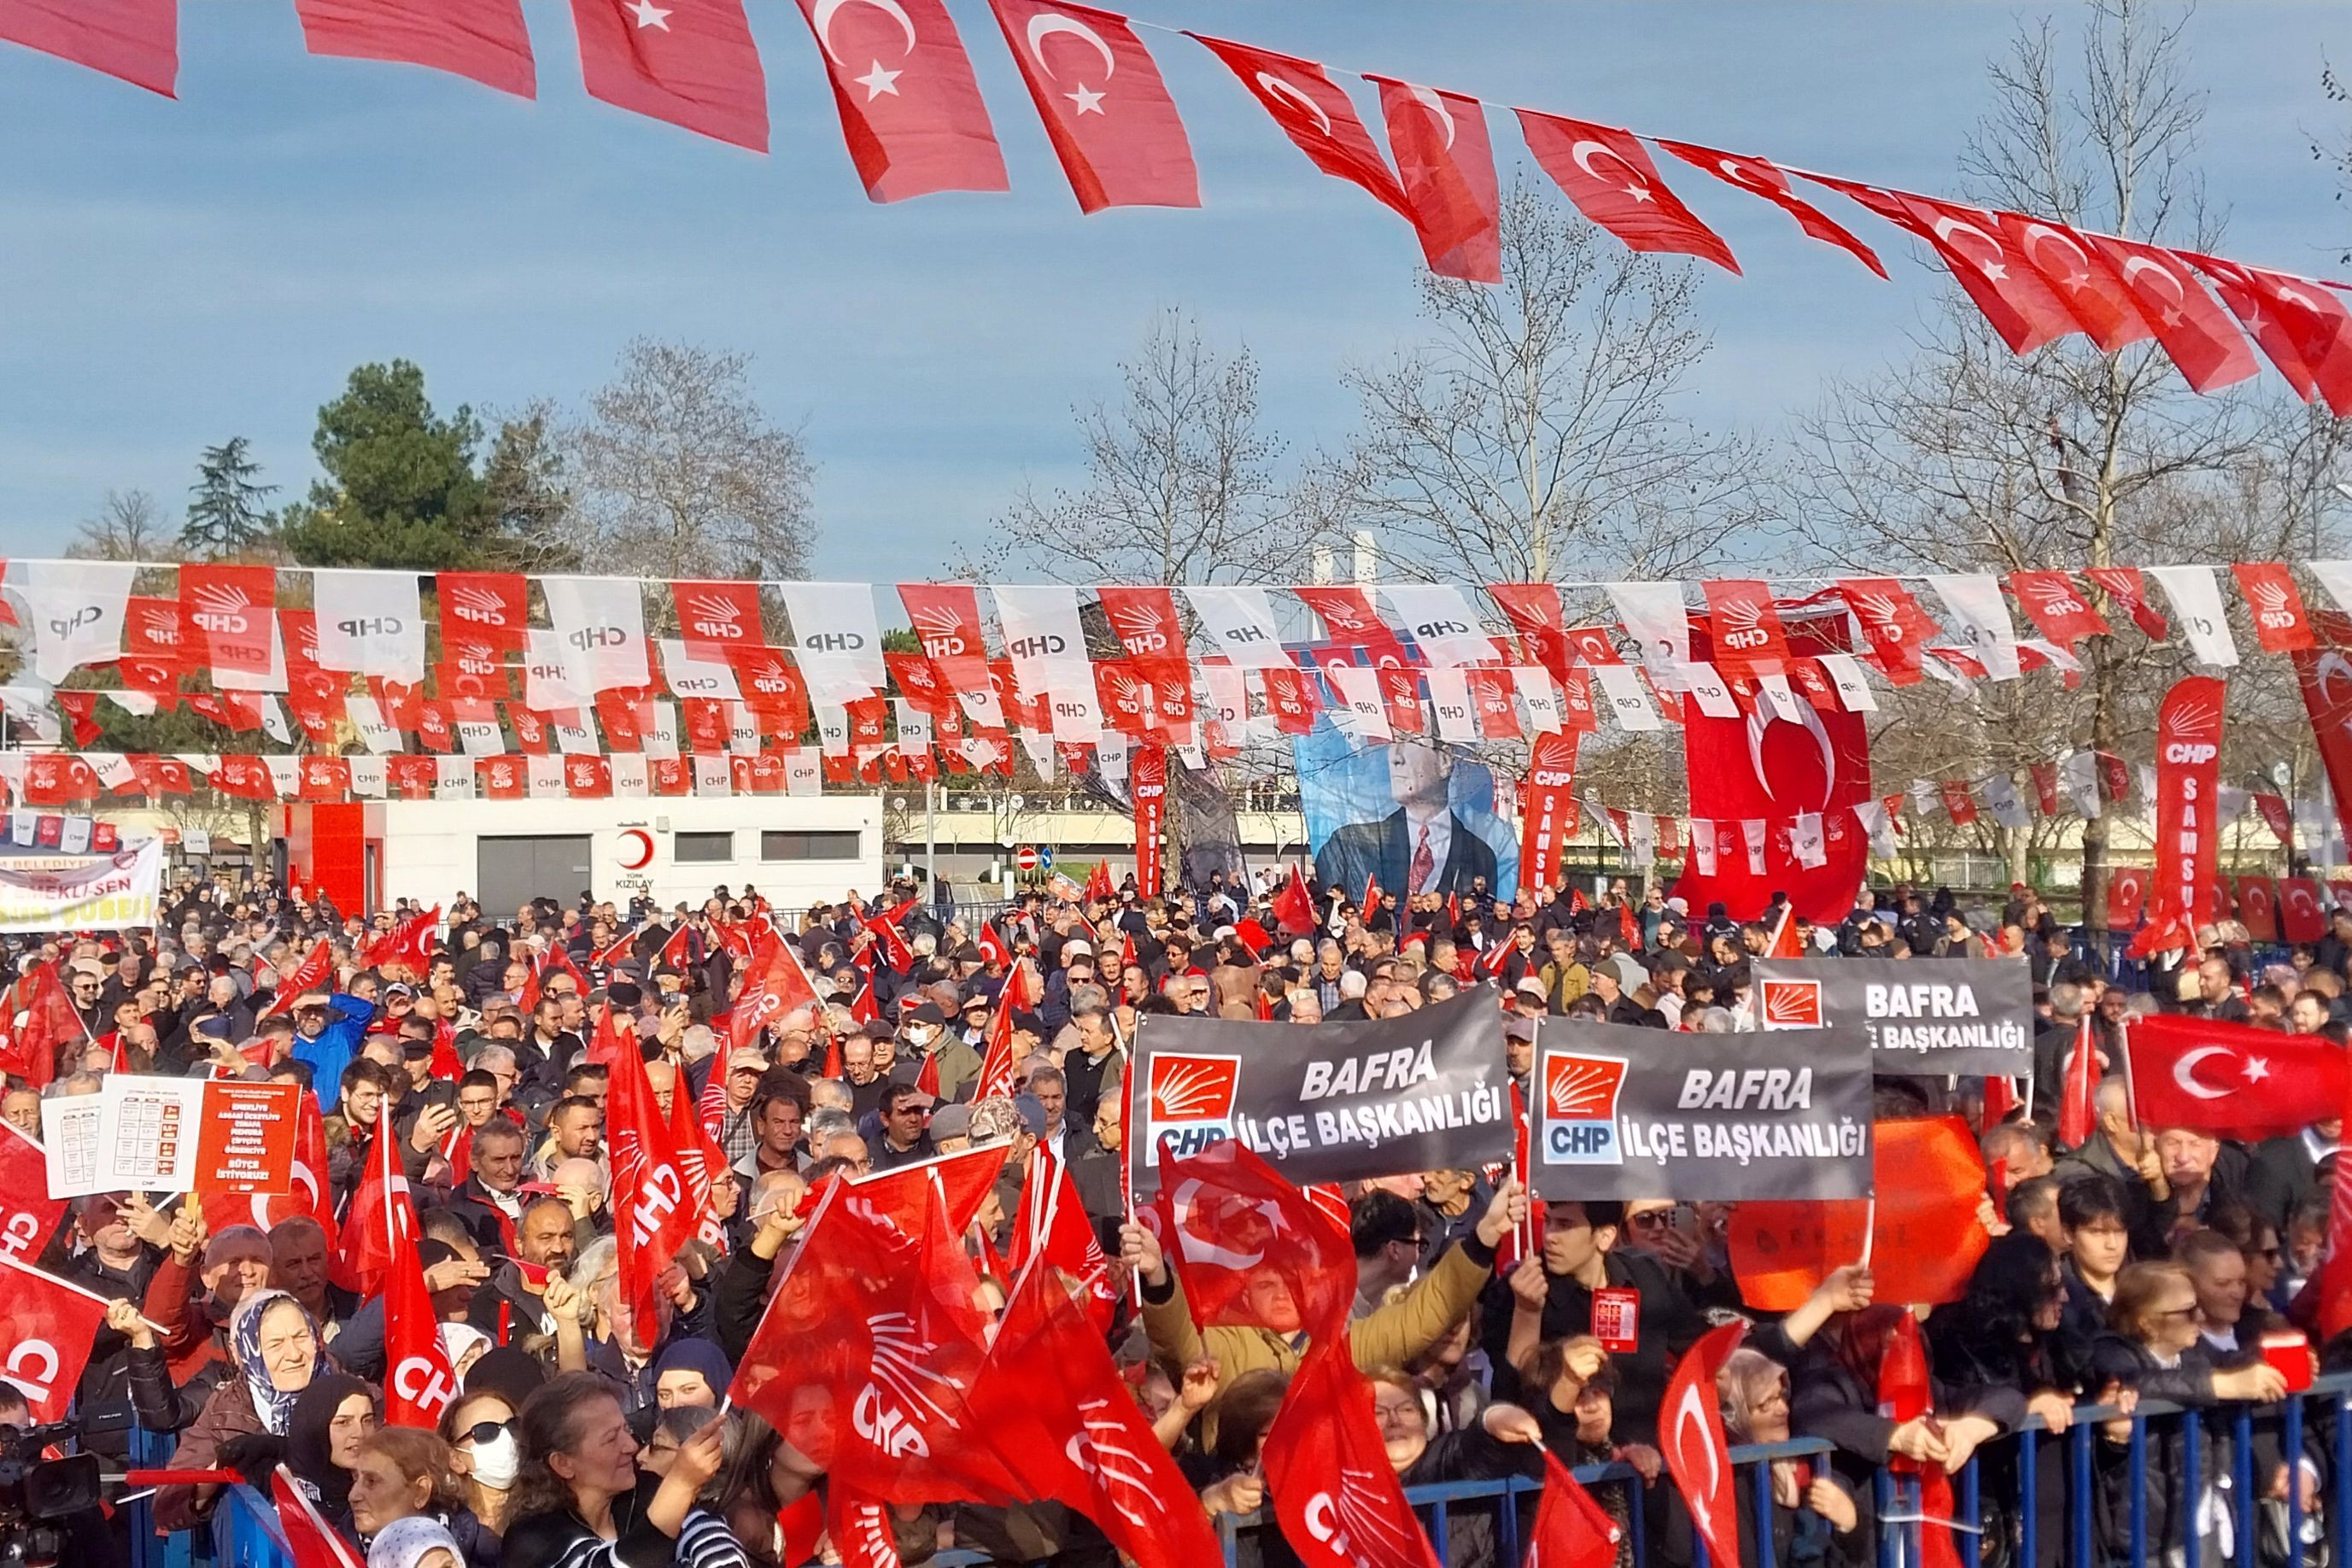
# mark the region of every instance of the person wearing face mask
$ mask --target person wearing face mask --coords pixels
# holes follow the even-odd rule
[[[891,1076],[898,1081],[913,1084],[922,1070],[927,1057],[937,1057],[939,1096],[943,1101],[967,1098],[981,1071],[982,1058],[977,1049],[950,1027],[945,1012],[935,1003],[926,1002],[913,1010],[903,1022],[898,1036],[899,1045]]]
[[[229,1320],[229,1342],[240,1374],[224,1379],[181,1437],[168,1467],[176,1469],[233,1468],[264,1476],[281,1458],[296,1400],[319,1371],[321,1352],[317,1324],[300,1303],[284,1290],[271,1289],[247,1295]],[[208,1516],[221,1489],[210,1483],[159,1488],[153,1505],[157,1528],[166,1531],[194,1529]]]
[[[518,1413],[527,1399],[548,1381],[548,1373],[537,1360],[519,1349],[504,1347],[487,1352],[467,1377],[466,1390],[444,1414],[441,1434],[451,1448],[453,1468],[462,1483],[460,1500],[493,1538],[502,1536],[514,1516],[514,1490],[521,1463]]]

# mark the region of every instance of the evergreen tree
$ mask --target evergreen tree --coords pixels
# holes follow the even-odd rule
[[[276,518],[266,503],[279,487],[259,483],[260,465],[251,457],[248,439],[240,436],[205,450],[200,457],[199,473],[181,535],[181,546],[191,555],[230,557],[247,554],[266,542],[276,527]]]

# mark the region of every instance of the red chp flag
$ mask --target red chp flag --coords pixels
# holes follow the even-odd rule
[[[1708,716],[1693,704],[1685,705],[1685,733],[1691,817],[1710,825],[1693,831],[1715,834],[1715,854],[1690,854],[1672,891],[1694,910],[1720,900],[1734,919],[1759,919],[1776,891],[1786,891],[1795,912],[1818,924],[1833,924],[1850,910],[1862,878],[1869,844],[1853,808],[1872,799],[1867,736],[1862,714],[1799,701],[1794,720],[1767,703],[1725,719]],[[1846,649],[1843,605],[1779,615],[1790,656],[1798,659]],[[1821,816],[1820,862],[1800,864],[1791,839],[1792,817],[1813,813]],[[1769,824],[1760,873],[1752,869],[1742,824],[1761,820]],[[1692,658],[1713,662],[1714,647],[1706,624],[1693,623]]]
[[[1146,900],[1161,895],[1163,880],[1163,837],[1169,775],[1167,753],[1163,746],[1139,747],[1131,760],[1129,783],[1133,808],[1138,896]]]
[[[1567,845],[1577,830],[1580,816],[1573,787],[1579,739],[1573,731],[1538,731],[1533,742],[1521,823],[1519,879],[1522,886],[1545,894],[1557,885]]]
[[[1118,1291],[1109,1279],[1108,1260],[1066,1169],[1045,1144],[1032,1152],[1008,1250],[1008,1264],[1017,1273],[1037,1261],[1074,1281],[1098,1334],[1108,1334],[1118,1302]]]
[[[2149,1129],[2184,1126],[2225,1138],[2252,1141],[2296,1133],[2313,1122],[2332,1118],[2344,1101],[2347,1079],[2345,1050],[2324,1037],[2294,1035],[2177,1015],[2154,1015],[2133,1022],[2124,1042],[2137,1120]]]
[[[1667,1382],[1659,1419],[1660,1447],[1674,1481],[1690,1513],[1694,1528],[1716,1563],[1738,1564],[1738,1486],[1721,1419],[1717,1387],[1718,1373],[1747,1331],[1746,1322],[1733,1322],[1706,1334],[1685,1352]]]
[[[839,0],[798,0],[825,61],[849,153],[871,200],[888,203],[944,190],[1002,191],[1010,188],[1002,155],[961,40],[941,0],[897,0],[891,5],[845,5]]]
[[[314,55],[415,64],[455,74],[527,99],[536,97],[535,65],[520,0],[296,0],[307,50]]]
[[[439,1333],[439,1325],[419,1257],[414,1247],[398,1248],[389,1263],[383,1303],[385,1424],[433,1430],[457,1393],[457,1378]]]
[[[614,1228],[617,1243],[620,1293],[647,1342],[656,1338],[657,1279],[683,1245],[696,1237],[700,1215],[690,1197],[687,1177],[646,1075],[643,1058],[633,1037],[625,1030],[610,1062],[609,1113]]]
[[[2211,895],[2220,835],[2217,796],[2225,688],[2221,679],[2193,675],[2175,684],[2161,703],[2158,720],[2155,865],[2148,893],[2148,925],[2132,943],[2133,955],[2192,944],[2195,928],[2211,919]]]
[[[730,1049],[745,1048],[758,1044],[765,1028],[800,1008],[818,1006],[819,998],[791,942],[763,931],[751,958],[751,973],[737,995],[729,1021]]]
[[[665,6],[647,0],[572,0],[585,87],[591,96],[620,108],[666,121],[715,139],[764,153],[769,147],[764,73],[740,0],[674,0]]]
[[[167,97],[174,97],[177,63],[176,0],[11,0],[0,7],[0,38],[101,71]]]
[[[1267,1490],[1284,1535],[1307,1568],[1438,1568],[1438,1560],[1387,1458],[1369,1382],[1355,1365],[1348,1341],[1342,1336],[1315,1344],[1293,1376],[1279,1411],[1265,1436],[1262,1458]]]
[[[48,1196],[45,1154],[39,1144],[17,1130],[13,1123],[0,1123],[0,1256],[28,1262],[40,1257],[64,1217],[68,1200]]]
[[[2246,600],[2259,641],[2265,653],[2291,653],[2314,647],[2315,641],[2304,600],[2288,567],[2279,563],[2240,563],[2231,568]]]
[[[1232,71],[1302,153],[1323,173],[1356,184],[1412,223],[1416,217],[1401,184],[1389,168],[1345,91],[1333,82],[1321,64],[1272,51],[1194,33],[1190,35],[1214,54]]]
[[[1664,183],[1642,142],[1628,131],[1521,109],[1517,111],[1529,150],[1540,165],[1586,216],[1636,251],[1689,255],[1738,273],[1741,269],[1724,241],[1684,205]]]
[[[1895,686],[1916,684],[1922,678],[1924,648],[1937,637],[1938,628],[1908,590],[1894,578],[1843,579],[1834,590],[1853,612],[1871,648],[1870,658]]]
[[[1090,7],[1040,0],[991,0],[992,7],[1082,211],[1091,214],[1113,206],[1198,207],[1201,204],[1193,157],[1181,117],[1151,56],[1125,17]]]
[[[1475,99],[1386,77],[1370,76],[1378,88],[1390,143],[1410,214],[1431,271],[1469,281],[1494,283],[1501,281],[1498,187],[1483,107]]]
[[[302,961],[292,975],[285,978],[277,986],[269,1005],[261,1015],[265,1018],[290,1011],[299,997],[313,993],[328,983],[333,969],[333,955],[331,942],[321,939]]]
[[[5,1377],[27,1396],[36,1422],[46,1423],[64,1420],[105,1315],[107,1300],[0,1253],[0,1342],[9,1345]]]

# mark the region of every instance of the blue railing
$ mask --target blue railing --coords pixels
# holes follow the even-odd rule
[[[2177,1405],[2144,1399],[2129,1413],[2106,1405],[2077,1405],[2066,1433],[2053,1436],[2036,1416],[1987,1449],[2015,1444],[2018,1542],[2007,1560],[2030,1566],[2039,1561],[2040,1531],[2061,1522],[2067,1532],[2065,1568],[2104,1568],[2111,1563],[2097,1537],[2095,1455],[2105,1424],[2127,1418],[2128,1568],[2142,1568],[2174,1544],[2185,1544],[2185,1568],[2255,1568],[2260,1525],[2252,1451],[2256,1421],[2277,1421],[2280,1453],[2291,1467],[2299,1465],[2307,1436],[2316,1436],[2331,1462],[2322,1467],[2326,1533],[2311,1551],[2295,1550],[2293,1562],[2352,1562],[2352,1373],[2319,1378],[2309,1392],[2271,1405],[2221,1405],[2199,1418]],[[2148,1423],[2187,1415],[2179,1424],[2181,1472],[2189,1479],[2202,1476],[2209,1423],[2226,1429],[2230,1440],[2232,1559],[2207,1563],[2192,1526],[2202,1487],[2192,1479],[2179,1489],[2193,1522],[2185,1541],[2147,1542]],[[1473,1512],[1495,1521],[1496,1562],[1504,1568],[1518,1563],[1529,1519],[1521,1516],[1540,1483],[1515,1478],[1414,1488],[1408,1492],[1442,1560],[1449,1563],[1456,1513]],[[272,1507],[259,1493],[241,1486],[227,1489],[213,1519],[211,1542],[214,1568],[295,1568]],[[1746,1482],[1744,1509],[1754,1526],[1755,1561],[1742,1568],[1775,1568],[1771,1462],[1785,1459],[1823,1459],[1834,1451],[1825,1440],[1798,1440],[1732,1448],[1732,1466]],[[1954,1539],[1963,1568],[1979,1568],[1985,1519],[1979,1459],[1973,1458],[1954,1479]],[[1639,1568],[1651,1563],[1640,1479],[1628,1464],[1577,1467],[1572,1473],[1584,1486],[1626,1488],[1632,1562]],[[2068,1479],[2063,1521],[2043,1519],[2038,1503],[2041,1471],[2050,1446],[2059,1447]],[[1918,1522],[1877,1529],[1880,1568],[1922,1563]],[[1248,1535],[1276,1527],[1264,1512],[1216,1521],[1227,1564],[1238,1564]],[[1874,1479],[1875,1518],[1887,1517],[1901,1495],[1907,1512],[1917,1512],[1916,1494],[1898,1493],[1899,1478],[1882,1468]],[[2305,1520],[2299,1488],[2291,1477],[2284,1506],[2286,1542],[2299,1543]],[[932,1558],[932,1568],[965,1568],[989,1560],[975,1552],[949,1552]],[[2305,1405],[2324,1400],[2323,1425],[2309,1427]],[[1696,1568],[1708,1565],[1704,1544],[1696,1544]],[[162,1558],[151,1554],[139,1568],[162,1568]]]

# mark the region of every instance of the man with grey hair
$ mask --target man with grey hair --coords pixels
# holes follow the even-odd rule
[[[2085,987],[2073,981],[2054,981],[2047,989],[2048,1018],[2034,1037],[2034,1089],[2029,1114],[2042,1125],[2054,1125],[2064,1080],[2065,1065],[2080,1032],[2081,1020],[2093,1001]],[[2093,1043],[2098,1044],[2095,1029]]]

